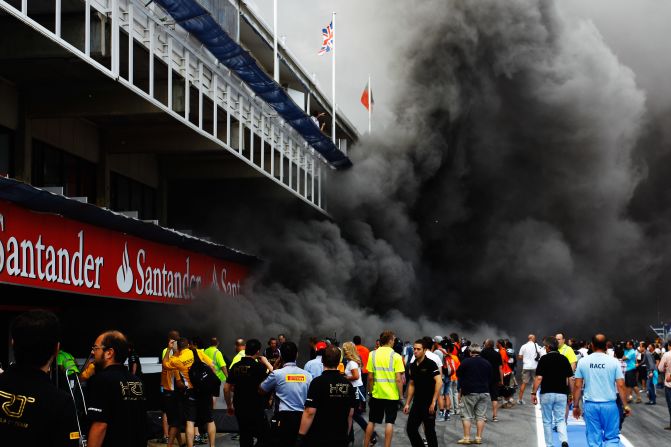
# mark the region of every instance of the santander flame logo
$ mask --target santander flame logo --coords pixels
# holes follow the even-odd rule
[[[117,285],[120,291],[124,293],[128,293],[131,289],[133,285],[133,278],[132,271],[130,266],[129,257],[127,249],[127,242],[125,245],[124,252],[122,258],[122,263],[117,272]]]

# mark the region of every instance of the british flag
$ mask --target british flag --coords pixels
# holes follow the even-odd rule
[[[322,29],[322,40],[323,40],[321,48],[318,55],[322,55],[329,52],[333,49],[334,39],[334,32],[332,22],[326,27]]]

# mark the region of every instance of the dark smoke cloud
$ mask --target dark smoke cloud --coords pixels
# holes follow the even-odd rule
[[[541,0],[442,1],[415,2],[413,12],[405,11],[410,38],[394,67],[399,77],[396,123],[375,137],[364,137],[352,152],[354,168],[331,176],[329,204],[334,221],[294,220],[276,209],[254,211],[234,240],[268,260],[265,267],[247,285],[244,297],[217,301],[215,312],[226,316],[226,323],[215,327],[229,336],[289,333],[298,339],[313,334],[365,335],[369,342],[384,328],[395,328],[404,338],[445,333],[455,329],[472,333],[475,340],[502,334],[563,329],[584,337],[601,328],[619,336],[640,335],[653,316],[648,311],[655,293],[665,289],[666,248],[671,240],[667,216],[656,214],[671,198],[659,191],[667,184],[661,176],[648,177],[651,162],[669,161],[669,151],[653,149],[668,142],[668,135],[647,112],[645,92],[637,87],[634,72],[619,61],[591,22],[567,19],[554,3]],[[194,322],[202,322],[213,309],[193,314]],[[276,229],[270,235],[266,227],[270,221]]]

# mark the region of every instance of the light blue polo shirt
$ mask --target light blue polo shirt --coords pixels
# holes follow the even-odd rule
[[[617,397],[617,391],[615,381],[618,379],[625,379],[617,359],[601,352],[595,352],[579,360],[575,373],[576,379],[584,379],[584,395],[585,401],[594,402],[607,402],[614,401]]]
[[[269,393],[274,391],[279,401],[279,411],[303,411],[307,395],[308,389],[312,379],[312,375],[308,372],[300,368],[293,362],[288,362],[283,368],[275,370],[265,379],[260,386],[265,392]]]
[[[316,358],[309,361],[305,364],[304,369],[311,374],[313,378],[319,377],[323,373],[323,369],[322,356],[316,356]]]

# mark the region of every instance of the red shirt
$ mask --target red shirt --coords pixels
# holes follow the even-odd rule
[[[358,353],[361,358],[362,364],[362,373],[368,373],[368,371],[366,368],[370,351],[369,350],[369,349],[362,345],[356,345],[356,349]]]

